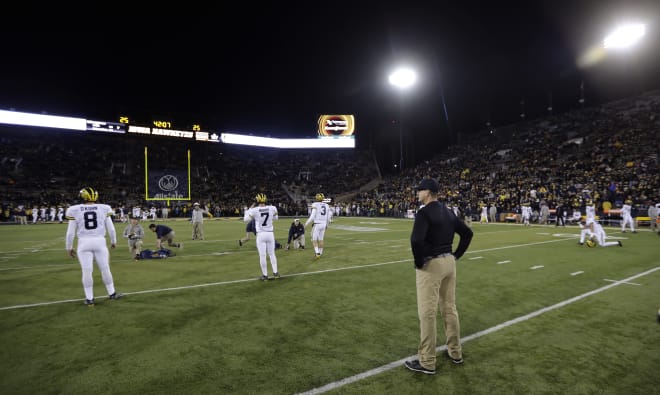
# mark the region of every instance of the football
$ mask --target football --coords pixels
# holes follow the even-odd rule
[[[592,248],[596,246],[596,242],[594,240],[590,239],[585,242],[585,243],[588,247]]]

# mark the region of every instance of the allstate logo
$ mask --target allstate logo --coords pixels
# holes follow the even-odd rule
[[[158,185],[161,190],[168,191],[175,191],[178,186],[178,180],[176,176],[170,175],[164,175],[159,179],[158,184]]]

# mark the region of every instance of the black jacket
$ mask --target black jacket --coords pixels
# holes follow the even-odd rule
[[[420,268],[424,266],[425,258],[447,253],[452,253],[454,234],[458,234],[460,238],[459,243],[453,254],[457,260],[465,253],[473,237],[473,233],[471,229],[447,207],[443,204],[437,201],[432,201],[417,212],[411,236],[411,245],[414,258],[415,267]]]
[[[287,244],[290,244],[292,240],[296,239],[305,233],[305,228],[301,221],[296,226],[295,220],[291,225],[289,231]]]

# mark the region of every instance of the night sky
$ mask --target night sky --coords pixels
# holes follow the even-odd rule
[[[485,128],[487,122],[496,127],[519,121],[523,110],[527,120],[547,115],[550,104],[555,114],[579,108],[580,84],[584,82],[585,105],[592,105],[660,88],[660,1],[544,1],[514,2],[392,2],[352,2],[308,2],[322,5],[289,6],[282,2],[264,6],[248,3],[240,8],[225,6],[196,17],[169,16],[94,18],[95,23],[63,23],[38,29],[3,28],[3,55],[0,64],[0,108],[113,121],[124,115],[136,123],[149,125],[153,119],[170,120],[174,128],[187,129],[196,122],[205,130],[221,132],[232,131],[280,137],[315,137],[317,120],[320,114],[355,114],[358,146],[366,147],[398,146],[401,119],[407,146],[414,147],[416,160],[429,156],[455,140],[456,133],[472,133]],[[631,51],[612,54],[590,68],[577,67],[578,59],[590,46],[599,45],[613,27],[628,20],[647,24],[646,38]],[[404,95],[388,84],[387,75],[396,65],[406,63],[418,71],[418,83]]]

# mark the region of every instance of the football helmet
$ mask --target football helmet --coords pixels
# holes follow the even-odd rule
[[[96,202],[98,198],[98,192],[92,188],[90,187],[86,187],[81,190],[80,189],[79,196],[84,200],[90,202]]]
[[[585,243],[588,247],[592,248],[595,247],[597,243],[592,239],[588,239],[588,241],[587,239]]]
[[[258,203],[265,203],[267,200],[267,196],[265,194],[261,193],[258,193],[255,198]]]
[[[323,198],[325,198],[323,193],[317,193],[315,197],[316,201],[321,202],[325,199]]]

